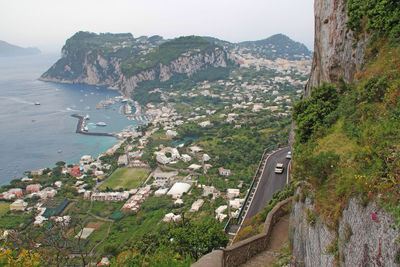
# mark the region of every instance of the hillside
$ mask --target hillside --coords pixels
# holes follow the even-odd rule
[[[293,249],[293,254],[299,266],[399,266],[400,262],[399,226],[400,210],[399,120],[400,72],[399,19],[400,5],[398,1],[338,1],[334,4],[324,0],[316,0],[315,55],[310,79],[305,92],[306,97],[293,107],[293,118],[297,125],[294,158],[294,179],[300,186],[293,205],[291,221],[292,232],[290,237]]]
[[[55,63],[50,69],[41,76],[40,80],[67,83],[83,83],[108,87],[112,89],[116,89],[126,96],[131,96],[134,89],[145,82],[164,82],[177,77],[181,79],[187,78],[203,70],[222,67],[226,69],[230,64],[225,51],[221,48],[208,42],[201,37],[189,36],[166,41],[160,36],[134,38],[131,34],[97,34],[85,32],[79,32],[67,40],[62,50],[62,58]],[[148,91],[146,88],[138,98],[145,99]]]
[[[281,34],[277,34],[262,40],[254,41],[250,41],[242,42],[238,44],[240,48],[250,49],[261,56],[267,59],[274,60],[278,58],[286,59],[291,60],[298,60],[303,58],[310,59],[312,56],[312,52],[308,50],[304,44],[294,41],[285,35]]]
[[[279,71],[289,64],[297,68],[297,63],[285,62],[289,60],[294,60],[307,71],[309,64],[311,52],[306,49],[304,45],[293,41],[283,35],[276,35],[261,41],[240,43],[236,44],[210,37],[189,36],[177,38],[172,40],[165,40],[160,36],[134,38],[131,34],[98,34],[86,32],[79,32],[67,40],[62,50],[62,57],[47,71],[41,76],[40,80],[67,83],[82,83],[107,87],[118,90],[124,95],[133,97],[137,101],[142,104],[161,101],[159,93],[149,94],[154,89],[159,88],[168,89],[175,84],[189,88],[196,81],[225,79],[235,64],[243,67],[260,66],[266,69],[274,69]],[[283,62],[275,62],[278,59],[287,60]]]
[[[39,54],[41,53],[39,49],[34,47],[31,47],[25,48],[14,45],[11,44],[0,40],[0,57],[6,57],[25,56]]]

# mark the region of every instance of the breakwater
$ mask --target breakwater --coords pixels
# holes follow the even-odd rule
[[[85,126],[85,122],[88,118],[88,115],[86,115],[72,114],[71,116],[78,119],[78,125],[77,123],[76,133],[83,134],[83,135],[100,136],[106,136],[115,137],[115,135],[111,133],[106,133],[90,132],[84,131]]]

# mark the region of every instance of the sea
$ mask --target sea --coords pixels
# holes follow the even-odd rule
[[[120,141],[113,137],[101,136],[87,136],[75,133],[78,119],[71,117],[72,114],[88,114],[90,118],[87,123],[90,132],[98,132],[117,133],[127,128],[134,128],[143,122],[128,120],[120,111],[121,102],[117,102],[108,109],[95,109],[100,101],[118,96],[118,92],[101,87],[92,86],[81,84],[63,84],[39,81],[38,79],[60,56],[56,54],[43,54],[34,56],[7,58],[0,58],[0,185],[8,184],[12,179],[23,177],[25,172],[47,167],[52,168],[57,161],[64,161],[68,163],[78,162],[82,155],[90,155],[96,157]],[[104,127],[96,126],[96,122],[104,122],[108,125]],[[37,101],[41,105],[34,105]]]

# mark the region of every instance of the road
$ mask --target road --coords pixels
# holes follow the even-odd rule
[[[262,210],[268,203],[274,193],[279,190],[283,189],[286,183],[289,159],[286,159],[287,152],[291,149],[288,147],[286,147],[270,155],[270,156],[266,162],[266,164],[256,191],[248,211],[246,215],[246,219],[252,217]],[[277,163],[284,163],[284,172],[281,174],[275,174],[274,170]]]

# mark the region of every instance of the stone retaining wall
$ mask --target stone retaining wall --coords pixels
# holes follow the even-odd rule
[[[252,237],[248,238],[237,243],[227,248],[222,248],[223,253],[222,262],[222,267],[231,267],[238,266],[246,262],[255,255],[269,248],[270,238],[273,227],[280,218],[289,213],[289,210],[284,208],[290,205],[292,198],[289,198],[279,203],[271,210],[267,216],[263,229],[262,233]]]

